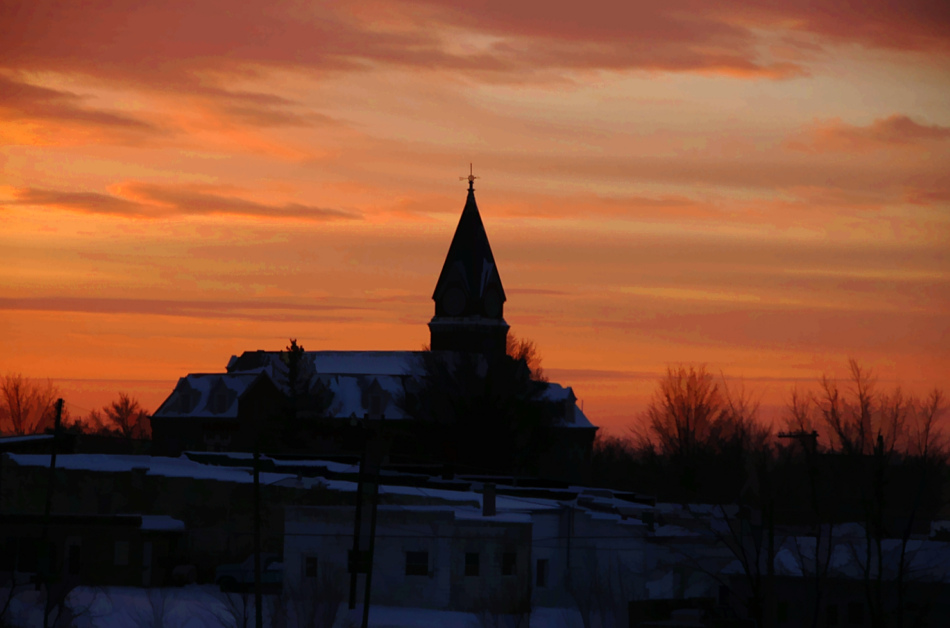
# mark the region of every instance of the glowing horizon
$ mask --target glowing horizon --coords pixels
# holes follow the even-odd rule
[[[319,4],[171,0],[128,7],[109,3],[8,2],[0,11],[0,369],[55,381],[79,411],[114,399],[107,382],[122,383],[151,410],[187,372],[222,371],[231,355],[254,349],[282,349],[293,336],[308,349],[419,349],[428,339],[431,293],[464,201],[469,162],[474,162],[479,206],[509,298],[504,313],[515,334],[536,341],[551,379],[573,387],[593,422],[616,434],[635,418],[667,364],[695,363],[747,382],[773,408],[823,374],[845,378],[849,356],[874,370],[884,387],[900,385],[913,394],[948,385],[950,354],[950,13],[937,1],[910,8],[885,2],[817,7],[738,0],[712,5],[681,0],[661,4],[596,1],[580,13],[572,5],[428,0]]]

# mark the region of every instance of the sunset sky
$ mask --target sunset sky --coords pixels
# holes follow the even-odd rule
[[[592,421],[618,434],[635,419],[667,364],[703,363],[759,392],[765,405],[779,407],[794,386],[810,387],[822,373],[845,377],[848,356],[875,370],[881,384],[919,392],[950,383],[950,2],[794,2],[747,0],[448,2],[442,0],[333,2],[161,0],[155,2],[0,0],[0,370],[55,381],[76,417],[127,390],[153,410],[185,373],[222,371],[232,353],[283,348],[292,336],[308,349],[418,349],[427,341],[433,289],[464,201],[469,163],[474,162],[477,200],[508,297],[505,314],[514,334],[535,340],[550,378],[573,387]]]

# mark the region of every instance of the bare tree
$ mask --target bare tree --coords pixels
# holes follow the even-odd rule
[[[685,456],[696,452],[708,440],[717,417],[723,408],[723,400],[718,385],[711,374],[706,371],[705,366],[695,367],[691,366],[667,367],[666,377],[659,381],[659,388],[648,406],[646,414],[650,429],[659,442],[660,449],[666,453]]]
[[[730,387],[726,381],[722,375],[722,407],[712,426],[712,435],[714,443],[719,450],[728,449],[741,452],[755,452],[767,450],[772,437],[772,429],[762,424],[759,418],[760,401],[749,391],[741,385]]]
[[[29,580],[22,576],[18,579],[18,573],[16,567],[15,557],[7,557],[7,560],[11,560],[9,574],[2,574],[2,579],[9,577],[9,581],[5,583],[0,589],[0,600],[0,627],[8,626],[8,615],[13,601],[20,590],[24,590],[30,585]]]
[[[294,612],[297,628],[331,628],[334,624],[345,597],[344,585],[345,575],[342,569],[335,568],[331,565],[324,565],[318,578],[308,579],[298,588],[287,589],[287,599]]]
[[[946,462],[946,442],[938,425],[943,408],[943,393],[936,389],[924,400],[906,396],[899,387],[889,392],[878,392],[872,372],[851,359],[849,363],[850,382],[843,392],[835,381],[823,376],[820,382],[822,391],[813,399],[822,419],[831,432],[831,446],[849,457],[852,465],[861,470],[860,479],[852,489],[858,497],[863,510],[864,546],[860,552],[867,606],[874,626],[901,625],[903,621],[907,571],[911,555],[908,549],[913,530],[922,514],[927,495],[940,492],[941,478]],[[885,558],[887,539],[899,539],[898,563],[895,574],[891,574]],[[892,580],[898,591],[897,608],[886,607],[885,580]],[[891,488],[899,483],[898,491]]]
[[[167,590],[160,588],[148,588],[145,591],[147,605],[137,619],[137,625],[143,628],[165,628],[165,621],[170,609],[169,598]]]
[[[660,452],[682,458],[694,455],[702,451],[753,451],[767,447],[771,438],[771,428],[762,425],[758,417],[759,401],[742,386],[729,387],[723,375],[720,383],[702,366],[690,366],[667,367],[666,376],[661,380],[646,412],[647,433],[632,429],[641,449],[648,439],[658,443]]]
[[[907,449],[908,453],[928,459],[935,458],[946,458],[950,444],[945,434],[939,425],[939,420],[946,409],[943,391],[934,388],[924,400],[911,400],[911,421],[908,427],[908,440]]]
[[[247,628],[254,614],[254,608],[251,594],[245,586],[238,592],[234,593],[221,591],[217,596],[221,603],[220,607],[212,609],[212,615],[227,628]]]
[[[625,603],[623,592],[615,590],[613,574],[613,563],[598,556],[596,548],[585,548],[576,553],[578,558],[568,580],[569,589],[585,628],[612,628],[624,625],[625,611],[623,607]]]
[[[877,395],[876,390],[876,381],[870,369],[862,368],[853,358],[849,360],[850,379],[847,390],[842,391],[837,381],[823,375],[820,381],[821,392],[813,400],[825,424],[831,432],[831,449],[851,454],[872,454],[879,439],[884,439],[885,447],[891,452],[896,451],[901,438],[907,407],[901,391],[897,388],[892,395]]]
[[[122,436],[128,439],[139,438],[147,438],[150,434],[148,423],[148,413],[140,405],[138,401],[124,392],[120,392],[118,401],[114,401],[103,409],[108,420]]]
[[[530,371],[532,379],[539,381],[547,381],[541,363],[542,359],[539,351],[534,341],[527,339],[518,339],[510,332],[506,339],[506,354],[517,361],[523,361]]]
[[[78,605],[75,594],[76,588],[72,583],[65,582],[45,583],[44,588],[43,628],[74,628],[82,617],[96,619],[90,610],[95,603],[98,591],[94,594],[89,602],[84,606]]]
[[[14,436],[36,433],[52,424],[53,406],[59,392],[49,379],[45,385],[39,383],[18,373],[12,373],[0,378],[0,419],[5,420]]]

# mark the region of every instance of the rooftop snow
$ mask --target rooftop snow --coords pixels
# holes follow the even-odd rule
[[[240,483],[251,483],[253,479],[250,467],[227,467],[207,465],[191,461],[185,456],[174,458],[128,455],[94,454],[62,454],[57,456],[57,468],[73,470],[83,470],[103,472],[130,472],[135,469],[144,469],[147,475],[153,475],[169,477],[187,477],[198,479]],[[49,467],[51,456],[43,454],[16,454],[6,453],[7,457],[16,464],[22,466]],[[287,478],[297,478],[292,474],[262,472],[260,476],[262,484],[270,484]]]
[[[39,434],[35,435],[30,435],[6,437],[0,437],[0,447],[5,445],[20,444],[28,442],[39,442],[53,439],[53,435],[49,434]]]
[[[185,528],[184,522],[165,515],[140,515],[141,519],[141,529],[152,531],[183,531]]]
[[[253,371],[236,373],[190,374],[179,379],[174,390],[153,415],[159,417],[183,416],[194,417],[237,418],[238,402],[240,398],[261,374],[261,368]]]

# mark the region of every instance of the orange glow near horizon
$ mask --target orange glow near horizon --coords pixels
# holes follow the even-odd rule
[[[77,415],[104,404],[122,389],[154,410],[181,375],[223,370],[231,355],[254,349],[282,349],[293,336],[308,349],[417,349],[427,342],[432,290],[466,196],[460,176],[475,162],[478,202],[508,296],[505,313],[515,335],[535,340],[551,379],[574,388],[592,422],[617,435],[636,419],[667,364],[702,363],[758,393],[775,419],[793,387],[811,387],[822,374],[844,378],[849,356],[874,370],[881,385],[920,394],[950,384],[950,30],[947,13],[883,2],[825,10],[786,3],[595,2],[583,14],[558,4],[485,2],[472,7],[434,0],[335,4],[186,2],[61,4],[43,1],[3,3],[0,25],[0,370],[55,381]]]

